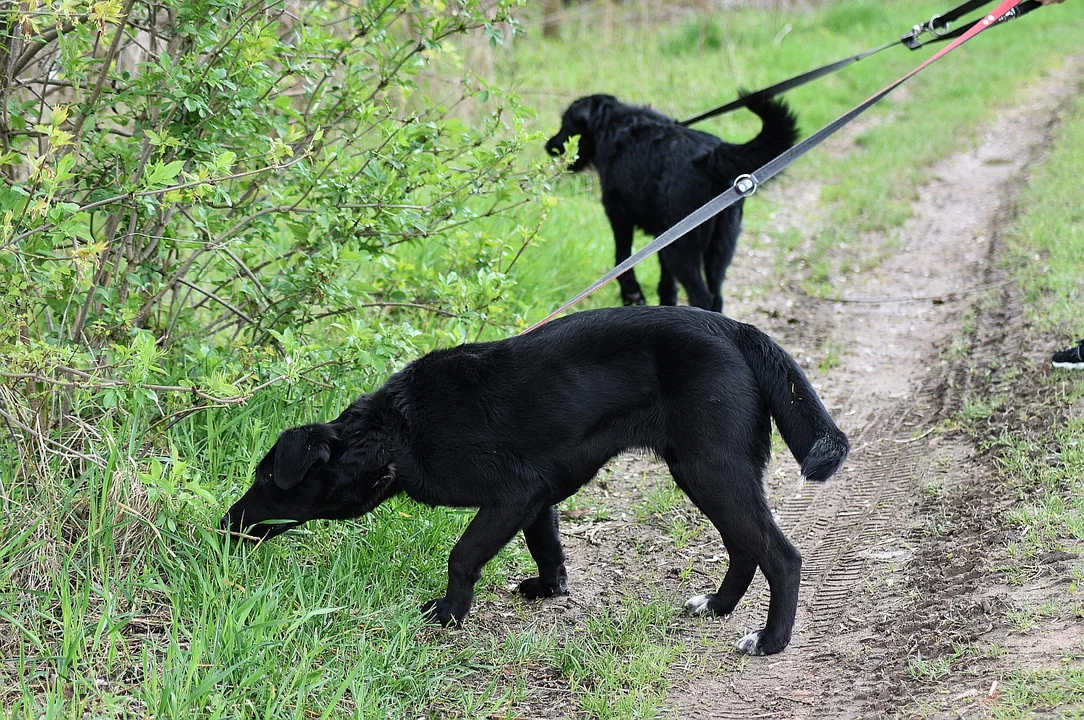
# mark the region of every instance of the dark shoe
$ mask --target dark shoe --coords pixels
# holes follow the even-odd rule
[[[1084,339],[1080,339],[1077,346],[1062,350],[1054,354],[1052,358],[1052,363],[1055,368],[1084,370]]]

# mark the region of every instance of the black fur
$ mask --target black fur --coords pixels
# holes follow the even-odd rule
[[[425,504],[479,508],[478,513],[450,554],[448,592],[423,608],[443,624],[458,623],[466,616],[483,566],[521,530],[538,567],[538,576],[520,584],[521,593],[533,599],[566,593],[566,576],[555,505],[576,492],[614,455],[631,448],[648,448],[666,461],[677,484],[715,524],[731,557],[727,574],[706,608],[719,615],[732,612],[760,566],[772,588],[767,623],[753,652],[775,653],[789,642],[797,604],[801,557],[774,523],[761,480],[770,452],[770,418],[775,418],[783,438],[810,480],[825,480],[839,468],[849,450],[846,437],[834,424],[801,369],[781,348],[753,326],[693,308],[614,308],[578,313],[555,321],[529,334],[497,342],[465,345],[427,354],[390,378],[382,388],[359,399],[334,421],[287,430],[259,464],[255,483],[223,518],[223,528],[269,538],[310,519],[359,517],[400,491]],[[300,467],[308,468],[303,480],[293,477]]]
[[[752,172],[794,145],[797,139],[796,118],[780,99],[752,103],[749,108],[763,120],[762,132],[750,142],[740,145],[729,144],[714,136],[679,125],[676,121],[648,108],[628,105],[609,95],[592,95],[575,100],[563,114],[561,130],[546,143],[548,153],[560,154],[571,137],[579,136],[578,155],[570,167],[576,172],[594,165],[600,177],[602,201],[614,234],[618,264],[630,256],[635,226],[656,237],[711,199],[730,187],[737,176]],[[722,312],[722,284],[735,249],[741,225],[742,209],[741,201],[659,252],[661,275],[659,286],[660,305],[677,305],[677,281],[685,288],[691,305]],[[624,304],[644,304],[644,297],[632,269],[618,277]]]

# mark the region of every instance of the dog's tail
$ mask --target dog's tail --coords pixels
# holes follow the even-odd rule
[[[722,182],[729,183],[737,176],[744,173],[751,173],[793,146],[798,140],[797,118],[786,103],[780,99],[769,98],[750,102],[748,108],[762,119],[762,131],[749,142],[737,146],[722,144],[712,154],[713,165]]]
[[[746,362],[753,371],[761,391],[768,401],[769,408],[782,437],[801,467],[803,478],[815,481],[825,481],[837,471],[848,455],[849,443],[846,436],[836,425],[826,410],[816,392],[797,363],[773,340],[752,325],[736,323],[735,342]]]

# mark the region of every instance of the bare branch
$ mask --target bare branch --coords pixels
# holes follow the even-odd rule
[[[322,319],[328,317],[351,313],[360,308],[410,308],[423,310],[446,317],[455,318],[460,317],[454,313],[434,306],[412,302],[367,302],[365,303],[359,303],[355,306],[321,313],[313,316],[312,320]]]
[[[215,301],[251,325],[258,324],[251,317],[235,306],[217,295],[213,291],[206,290],[191,282],[182,277],[178,277],[176,281],[194,290]]]
[[[104,86],[110,69],[119,49],[121,41],[124,35],[128,20],[134,0],[125,0],[125,6],[121,12],[123,20],[117,29],[110,47],[102,61],[102,66],[93,91],[86,105],[87,111],[80,114],[74,126],[72,134],[76,143],[76,150],[78,154],[81,141],[82,128],[96,104]]]

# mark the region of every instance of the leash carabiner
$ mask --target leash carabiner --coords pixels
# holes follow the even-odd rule
[[[924,24],[923,28],[935,37],[939,38],[948,33],[951,21],[945,21],[940,26],[938,23],[941,19],[942,15],[934,15],[928,22]]]
[[[918,50],[928,45],[953,39],[964,34],[983,19],[964,24],[954,30],[950,30],[951,24],[977,9],[989,4],[995,0],[966,0],[963,4],[943,13],[934,16],[928,21],[914,25],[910,31],[899,39],[801,74],[754,92],[742,96],[732,101],[684,120],[679,120],[679,124],[686,126],[747,106],[752,101],[770,98],[806,84],[858,61],[900,44],[913,51]],[[1025,0],[1012,12],[998,18],[997,23],[1018,18],[1043,4],[1037,0]],[[933,36],[924,42],[920,38],[925,32]]]
[[[759,187],[759,183],[753,174],[743,174],[734,179],[733,188],[742,198],[747,198],[753,195]]]
[[[900,39],[900,43],[913,51],[921,47],[923,43],[920,40],[921,35],[926,31],[926,23],[920,23],[913,26],[910,32],[905,35]]]

